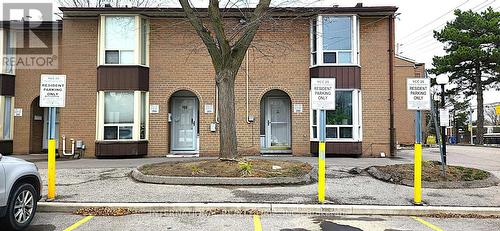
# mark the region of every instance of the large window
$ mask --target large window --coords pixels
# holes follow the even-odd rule
[[[101,59],[100,64],[109,64],[140,65],[147,65],[148,46],[148,37],[149,29],[148,20],[139,16],[130,15],[118,16],[114,15],[112,16],[102,16],[101,19]]]
[[[110,92],[99,92],[98,103],[98,119],[99,123],[98,132],[98,140],[143,140],[147,139],[147,114],[146,110],[148,102],[148,92],[132,91],[112,91]]]
[[[104,104],[104,140],[126,140],[132,139],[134,118],[134,92],[106,92],[104,96],[105,103]]]
[[[361,125],[360,102],[360,94],[359,90],[338,90],[335,95],[336,99],[336,110],[326,110],[326,140],[336,140],[359,141],[361,140]],[[311,140],[317,140],[319,137],[319,123],[320,119],[318,110],[311,110]]]
[[[1,65],[0,63],[1,69],[1,73],[14,75],[14,64],[13,60],[14,56],[14,43],[15,41],[14,36],[14,32],[4,29],[0,29],[0,36],[3,36],[3,42],[0,46],[0,51],[2,55],[1,60]],[[2,41],[1,38],[0,41]]]
[[[5,140],[11,140],[12,138],[12,126],[13,106],[13,98],[9,96],[2,96],[3,100],[3,120],[2,139]]]
[[[321,15],[311,21],[311,65],[347,65],[358,64],[358,35],[357,16],[333,16]]]

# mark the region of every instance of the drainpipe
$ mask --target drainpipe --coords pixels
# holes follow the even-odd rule
[[[389,51],[388,49],[389,55],[389,82],[390,94],[389,98],[390,104],[390,156],[394,156],[395,154],[394,150],[395,146],[395,139],[394,116],[394,93],[393,78],[394,78],[393,74],[394,66],[394,15],[390,15],[389,18]]]
[[[245,69],[246,73],[246,121],[249,125],[251,123],[249,120],[249,54],[250,50],[247,50],[246,55],[246,64]]]

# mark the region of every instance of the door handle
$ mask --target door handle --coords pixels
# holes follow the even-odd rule
[[[193,119],[191,119],[193,127],[194,125],[195,127],[195,120]]]
[[[270,120],[267,120],[267,125],[270,126],[271,124]]]

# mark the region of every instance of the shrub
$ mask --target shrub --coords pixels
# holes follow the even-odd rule
[[[240,173],[244,176],[246,176],[251,175],[253,168],[252,164],[248,162],[244,161],[242,161],[238,162]]]

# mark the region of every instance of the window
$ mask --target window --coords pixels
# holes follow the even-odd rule
[[[4,96],[3,113],[3,134],[2,139],[5,140],[10,140],[13,138],[11,137],[12,131],[12,122],[13,102],[12,97],[8,96]]]
[[[1,69],[2,73],[7,74],[14,74],[13,58],[14,56],[14,32],[7,30],[1,31],[0,29],[0,36],[4,36],[3,44],[0,47],[3,47],[2,56],[2,65],[1,63],[2,68]]]
[[[361,133],[360,98],[360,94],[359,90],[338,90],[335,95],[336,101],[336,110],[326,110],[326,140],[344,140],[361,141]],[[311,122],[312,130],[311,139],[316,141],[319,137],[319,112],[316,110],[311,110]]]
[[[147,52],[148,29],[149,25],[148,20],[139,16],[130,15],[118,16],[112,15],[114,16],[102,16],[101,21],[102,25],[101,30],[101,41],[102,45],[100,49],[102,53],[101,60],[101,64],[104,64],[147,65],[147,60],[148,50]]]
[[[357,43],[358,32],[357,29],[357,16],[323,16],[321,15],[311,21],[311,39],[311,65],[347,65],[358,64]]]
[[[116,140],[120,141],[135,140],[147,140],[148,118],[147,118],[148,98],[148,93],[139,91],[100,91],[98,94],[98,117],[97,140]]]
[[[105,100],[104,105],[104,140],[128,140],[132,139],[133,130],[134,114],[134,92],[106,92],[104,96]]]

